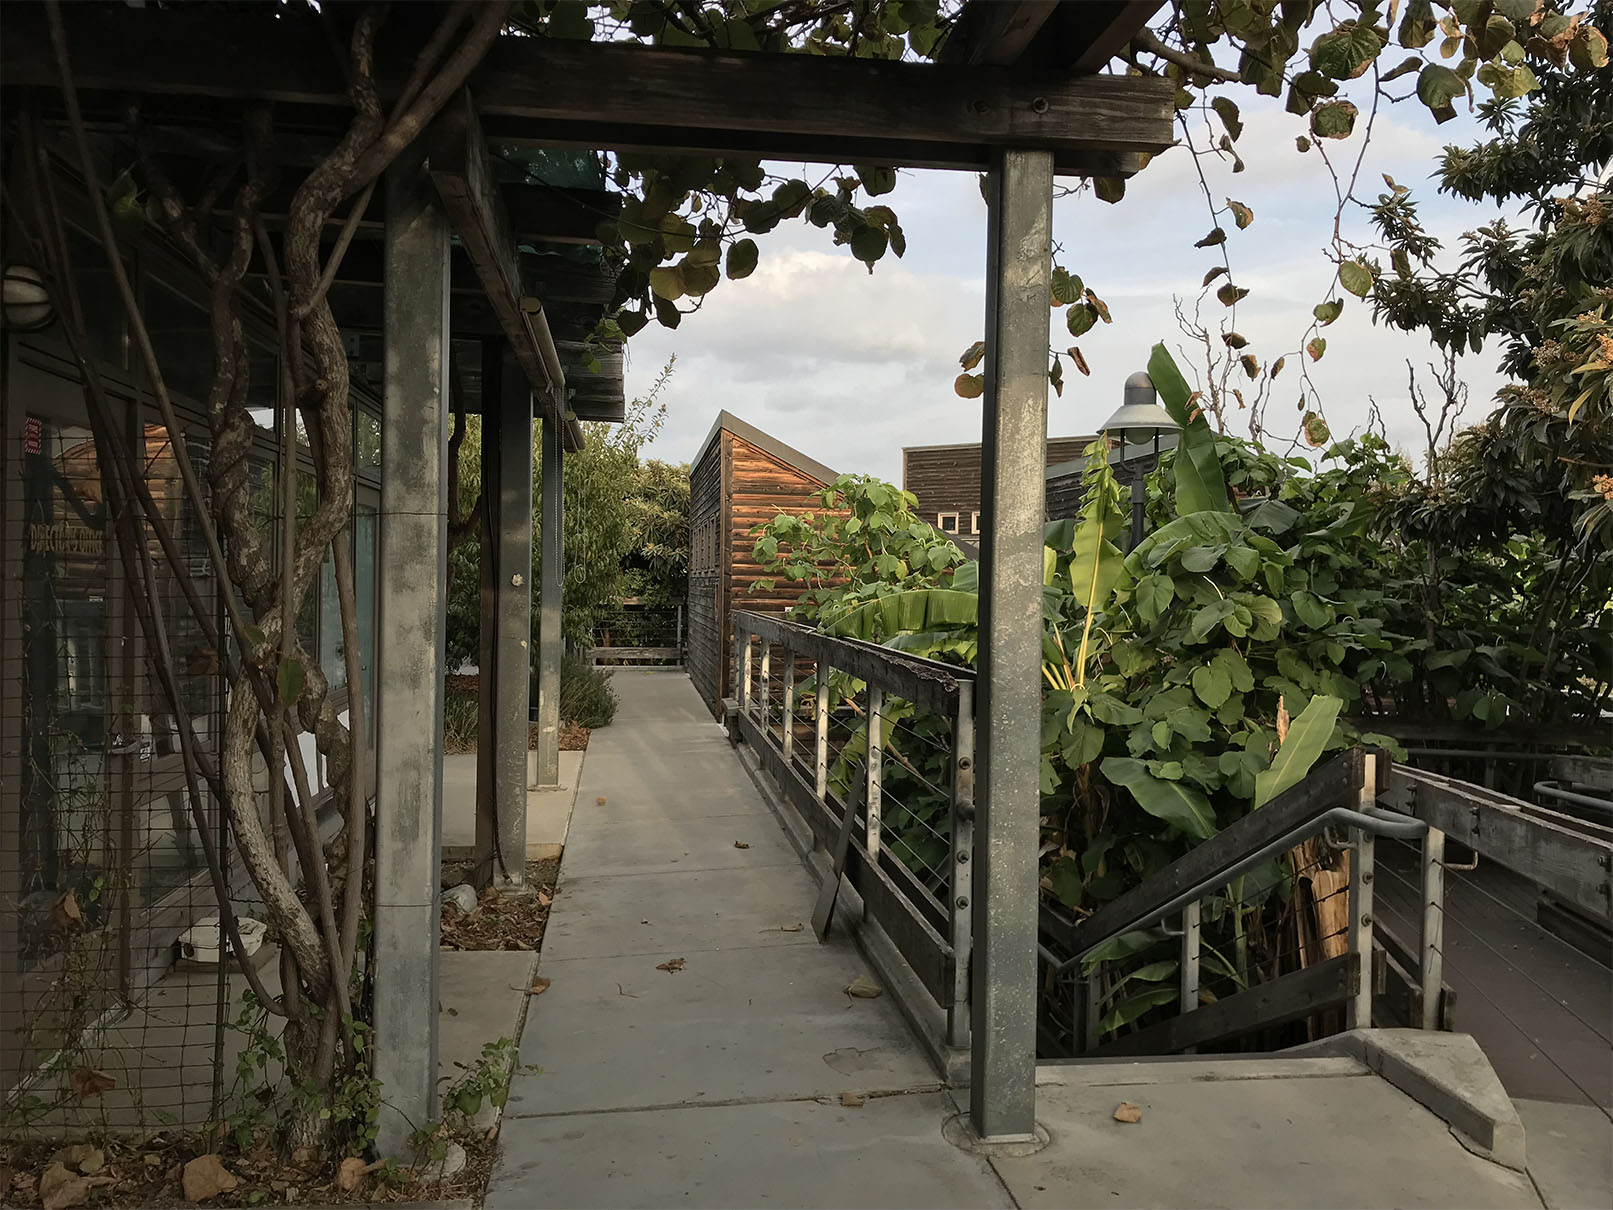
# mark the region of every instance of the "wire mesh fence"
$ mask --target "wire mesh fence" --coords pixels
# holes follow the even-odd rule
[[[629,600],[607,609],[593,629],[591,655],[595,663],[677,664],[682,662],[685,643],[684,611],[682,606],[655,606]]]

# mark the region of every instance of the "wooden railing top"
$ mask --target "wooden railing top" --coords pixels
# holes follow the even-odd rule
[[[734,627],[792,652],[847,673],[937,714],[950,714],[956,707],[960,685],[974,683],[974,671],[855,639],[825,635],[802,624],[776,616],[738,610],[731,616]]]

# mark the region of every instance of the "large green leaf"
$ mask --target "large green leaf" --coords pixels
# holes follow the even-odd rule
[[[1175,463],[1177,513],[1183,515],[1203,511],[1230,511],[1232,507],[1221,465],[1215,451],[1215,434],[1202,410],[1192,413],[1188,403],[1192,392],[1164,344],[1154,346],[1148,365],[1148,372],[1165,408],[1181,427]]]
[[[1109,781],[1127,788],[1143,809],[1195,840],[1204,840],[1215,834],[1216,827],[1213,809],[1204,794],[1190,786],[1177,782],[1155,778],[1148,772],[1145,762],[1125,757],[1107,757],[1101,763],[1101,771]]]
[[[1343,703],[1340,698],[1318,694],[1290,724],[1286,735],[1270,767],[1256,775],[1254,806],[1259,807],[1298,783],[1308,774],[1332,737]]]

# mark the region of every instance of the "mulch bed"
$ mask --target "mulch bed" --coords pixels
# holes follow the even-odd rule
[[[590,729],[574,723],[561,723],[558,748],[563,751],[585,751],[588,745]],[[475,699],[479,691],[479,676],[472,674],[446,677],[446,692]],[[477,751],[475,743],[458,737],[448,736],[445,740],[445,751],[451,754],[463,754]],[[539,726],[533,723],[529,730],[529,750],[536,750],[539,745]]]
[[[457,1139],[467,1152],[467,1166],[447,1181],[419,1180],[404,1168],[388,1173],[362,1164],[360,1160],[303,1148],[287,1159],[266,1145],[243,1151],[225,1143],[207,1153],[207,1142],[195,1136],[152,1135],[142,1139],[112,1138],[64,1146],[60,1140],[12,1144],[0,1152],[0,1205],[61,1210],[71,1206],[116,1207],[252,1206],[397,1203],[481,1198],[491,1169],[496,1128],[485,1136]],[[186,1168],[199,1160],[192,1169],[192,1193],[210,1192],[194,1201],[186,1193]]]
[[[526,878],[531,891],[525,895],[507,896],[490,887],[483,891],[474,911],[464,916],[452,902],[443,904],[441,923],[441,945],[443,949],[535,951],[540,948],[554,894],[560,864],[558,858],[526,863]],[[444,865],[444,882],[448,885],[458,884],[474,868],[471,862],[455,862]]]

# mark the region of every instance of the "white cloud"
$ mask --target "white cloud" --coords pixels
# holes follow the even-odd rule
[[[632,341],[627,389],[642,392],[671,353],[680,360],[668,392],[669,420],[651,453],[680,460],[692,456],[719,409],[726,408],[835,468],[899,478],[901,446],[979,439],[979,405],[953,394],[957,355],[984,330],[985,209],[974,173],[903,172],[888,202],[901,217],[909,244],[905,259],[886,258],[871,276],[821,230],[793,223],[762,239],[761,264],[749,280],[723,283],[675,333],[651,326]],[[1108,301],[1115,319],[1080,338],[1092,377],[1068,374],[1063,398],[1050,398],[1050,433],[1090,432],[1117,404],[1122,383],[1161,338],[1174,350],[1184,344],[1173,314],[1173,296],[1197,297],[1201,277],[1221,256],[1191,245],[1211,225],[1190,154],[1176,147],[1129,182],[1126,200],[1113,208],[1087,194],[1057,202],[1054,219],[1061,260]],[[1228,232],[1235,279],[1252,293],[1237,308],[1237,327],[1263,365],[1282,352],[1291,355],[1267,421],[1275,432],[1292,426],[1300,383],[1294,352],[1333,271],[1322,253],[1332,235],[1334,184],[1316,149],[1301,155],[1293,143],[1304,122],[1265,101],[1245,106],[1239,147],[1248,171],[1233,175],[1230,162],[1204,161],[1212,198],[1237,197],[1256,211],[1252,227]],[[1371,326],[1367,305],[1348,297],[1343,317],[1326,331],[1328,352],[1309,372],[1336,432],[1359,428],[1376,398],[1394,440],[1417,451],[1422,437],[1407,403],[1406,358],[1422,367],[1431,353],[1424,338]],[[1439,130],[1412,104],[1380,113],[1362,173],[1364,196],[1376,196],[1384,171],[1417,191],[1426,223],[1448,241],[1491,217],[1487,211],[1437,196],[1427,182],[1441,146],[1472,134],[1468,119]],[[1477,418],[1498,385],[1491,356],[1464,360]],[[1353,170],[1357,139],[1328,145],[1341,172]],[[1345,215],[1345,236],[1369,237],[1366,213],[1354,207]],[[1050,316],[1052,344],[1060,350],[1071,343],[1058,312]],[[1215,327],[1225,312],[1211,296],[1202,313]]]

